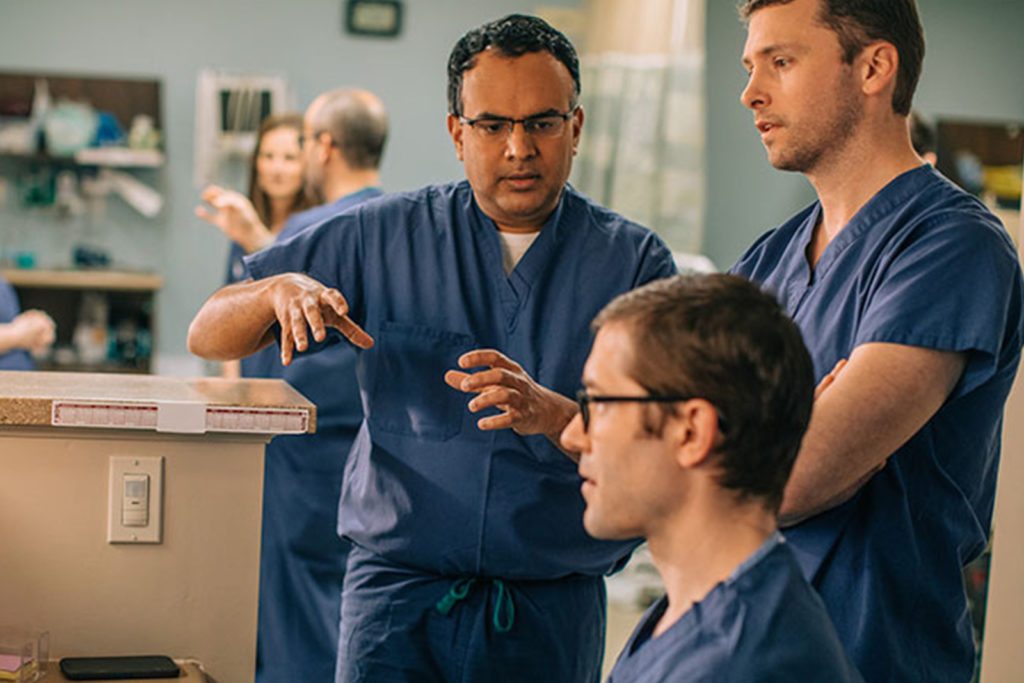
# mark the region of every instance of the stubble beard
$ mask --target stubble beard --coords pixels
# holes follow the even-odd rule
[[[864,110],[852,90],[852,84],[848,86],[844,82],[834,93],[836,103],[830,120],[823,122],[812,122],[804,127],[805,131],[798,140],[794,141],[789,150],[781,150],[778,157],[771,159],[772,165],[779,170],[796,172],[807,174],[819,169],[837,151],[843,149],[856,132],[863,118]]]
[[[315,170],[311,162],[307,162],[306,170],[304,174],[305,187],[306,191],[312,195],[316,199],[318,203],[323,203],[325,200],[323,193],[324,177],[322,170]]]

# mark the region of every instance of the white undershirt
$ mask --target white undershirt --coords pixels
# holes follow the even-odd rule
[[[501,239],[503,259],[503,264],[506,275],[510,274],[537,237],[539,235],[539,231],[527,233],[520,233],[501,231],[499,229],[499,235]]]

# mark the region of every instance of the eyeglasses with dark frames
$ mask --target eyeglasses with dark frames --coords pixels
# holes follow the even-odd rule
[[[522,125],[525,133],[531,136],[546,138],[552,138],[560,136],[565,130],[567,121],[571,118],[579,107],[577,106],[565,113],[546,113],[519,119],[503,117],[484,116],[470,119],[459,115],[459,120],[461,124],[470,126],[473,131],[482,138],[490,140],[500,140],[512,135],[516,123]]]
[[[589,428],[590,416],[589,403],[624,403],[628,402],[647,403],[672,403],[693,400],[694,396],[672,395],[660,395],[654,394],[643,396],[628,396],[590,395],[586,389],[579,389],[576,394],[576,399],[582,419],[584,433],[588,432]],[[726,430],[726,422],[716,408],[718,420],[719,429],[723,434]]]

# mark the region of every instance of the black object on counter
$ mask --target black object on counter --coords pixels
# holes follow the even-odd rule
[[[144,656],[82,657],[65,657],[58,662],[62,673],[68,680],[109,680],[177,678],[180,674],[179,668],[169,657],[161,655]]]

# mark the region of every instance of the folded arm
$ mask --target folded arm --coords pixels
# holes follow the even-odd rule
[[[876,472],[882,468],[891,454],[921,429],[941,407],[963,373],[967,354],[885,343],[870,343],[856,348],[841,371],[823,381],[826,387],[817,394],[810,424],[786,488],[780,514],[780,525],[791,525],[845,502]]]
[[[207,300],[191,323],[188,334],[188,348],[192,353],[211,360],[232,360],[252,354],[273,342],[273,326],[276,321],[281,327],[281,358],[284,365],[289,365],[295,352],[308,349],[310,333],[315,341],[324,341],[327,327],[335,327],[356,346],[368,349],[373,343],[372,338],[349,318],[347,302],[338,290],[326,287],[314,279],[300,273],[286,273],[255,281],[250,280],[222,288]]]

